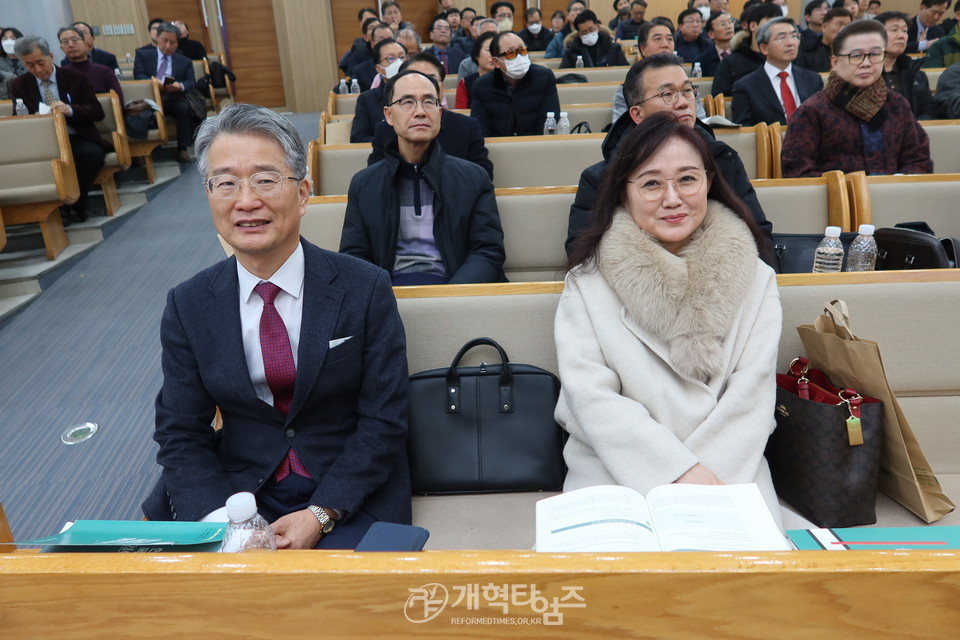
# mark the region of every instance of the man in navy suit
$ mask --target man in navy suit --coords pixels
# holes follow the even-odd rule
[[[281,548],[353,548],[374,521],[411,522],[411,496],[405,448],[408,376],[404,333],[387,272],[358,259],[322,250],[300,238],[299,229],[310,192],[304,146],[294,125],[267,108],[238,103],[202,123],[196,141],[197,157],[217,231],[235,254],[170,290],[161,325],[163,385],[156,401],[156,432],[162,476],[142,508],[149,519],[199,520],[219,509],[233,492],[254,491],[260,513],[271,523]],[[277,366],[295,368],[294,374],[278,380]],[[224,421],[216,432],[211,425],[218,407]]]
[[[33,36],[27,36],[16,41],[15,50],[28,72],[13,79],[10,83],[11,102],[15,106],[17,98],[22,99],[30,114],[38,113],[41,103],[65,116],[81,195],[70,208],[79,221],[85,221],[88,215],[87,194],[105,161],[106,153],[111,146],[101,138],[95,123],[104,119],[105,114],[88,80],[83,74],[54,66],[53,56],[45,39]],[[47,88],[51,95],[45,95]]]
[[[823,87],[822,78],[815,72],[795,66],[793,62],[798,54],[801,37],[798,29],[792,19],[784,17],[770,20],[761,27],[757,36],[759,50],[766,58],[764,65],[735,82],[733,86],[732,113],[733,121],[744,126],[751,126],[761,122],[772,124],[776,122],[787,124],[789,118],[800,104]]]
[[[191,159],[186,148],[192,144],[194,130],[198,120],[186,94],[196,88],[196,80],[191,59],[177,52],[179,44],[179,29],[172,24],[164,22],[155,27],[157,34],[157,47],[137,49],[134,64],[134,78],[139,80],[157,78],[161,89],[164,113],[171,116],[175,119],[177,130],[178,160],[188,163]]]
[[[458,48],[450,48],[451,38],[451,27],[444,16],[438,16],[433,20],[429,34],[433,45],[424,51],[433,55],[440,61],[444,68],[445,74],[457,74],[460,63],[468,56],[465,52]]]
[[[951,5],[951,0],[921,0],[921,4],[917,15],[908,21],[908,42],[905,53],[923,53],[939,38],[947,35],[945,29],[938,24]]]

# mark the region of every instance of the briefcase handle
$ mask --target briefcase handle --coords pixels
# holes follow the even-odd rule
[[[467,352],[475,347],[484,345],[496,348],[501,358],[501,373],[499,383],[500,395],[499,412],[504,413],[513,411],[512,393],[512,375],[508,366],[509,360],[505,350],[495,340],[485,337],[480,337],[469,341],[462,347],[455,357],[447,373],[446,379],[447,399],[447,413],[460,413],[461,388],[460,377],[457,367],[460,361]]]

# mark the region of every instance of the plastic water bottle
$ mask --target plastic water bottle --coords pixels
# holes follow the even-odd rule
[[[118,81],[123,81],[123,76],[122,71],[118,68],[114,68],[115,75]]]
[[[844,250],[840,240],[841,227],[836,226],[828,226],[825,230],[825,236],[818,246],[816,250],[813,267],[813,273],[841,272],[842,268],[844,255]]]
[[[875,226],[868,224],[861,224],[858,230],[859,234],[851,244],[848,258],[847,271],[871,271],[875,270],[878,249],[876,241],[874,237]]]
[[[691,77],[696,78],[703,78],[703,73],[700,62],[694,62],[691,73]]]
[[[361,89],[357,79],[353,79],[351,83],[350,90],[350,94],[361,94]]]
[[[17,116],[24,116],[29,114],[28,110],[21,98],[16,99],[15,112]]]
[[[241,492],[231,496],[226,503],[229,522],[219,551],[224,552],[273,551],[277,549],[275,536],[270,526],[258,512],[254,495],[249,492]]]
[[[571,130],[571,126],[569,121],[567,112],[561,111],[559,115],[559,119],[557,127],[557,133],[561,135],[570,134]]]
[[[554,112],[547,112],[546,117],[544,128],[544,135],[553,135],[557,133],[557,123]]]
[[[582,68],[584,67],[584,63],[582,55],[578,55],[576,59],[575,66],[575,68]]]
[[[341,95],[349,94],[348,86],[345,79],[341,79],[338,86],[337,93]]]
[[[128,64],[132,62],[132,60],[131,53],[127,52],[125,55],[126,62],[128,63]]]

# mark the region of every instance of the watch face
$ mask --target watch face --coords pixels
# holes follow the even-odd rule
[[[327,534],[331,532],[335,527],[336,521],[331,519],[322,525],[322,533]]]

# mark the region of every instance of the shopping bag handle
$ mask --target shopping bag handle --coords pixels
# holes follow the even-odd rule
[[[857,340],[850,326],[850,318],[848,308],[846,302],[842,300],[836,299],[824,305],[824,315],[828,317],[832,322],[834,326],[833,333],[844,339],[851,340]]]
[[[512,375],[508,366],[509,360],[505,351],[495,340],[485,337],[480,337],[469,341],[462,347],[455,357],[446,375],[446,382],[447,400],[446,407],[447,413],[459,413],[461,405],[461,389],[460,378],[457,366],[465,354],[474,347],[486,345],[494,347],[499,352],[501,360],[501,372],[499,382],[499,401],[498,410],[502,413],[509,413],[513,411],[514,405],[512,399]]]

